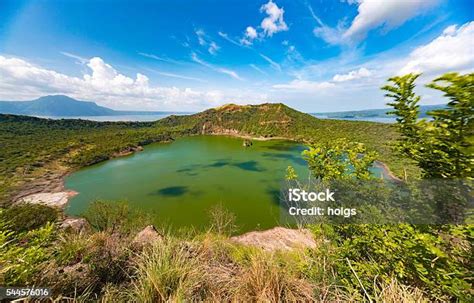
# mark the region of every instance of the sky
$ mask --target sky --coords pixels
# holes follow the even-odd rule
[[[389,77],[413,72],[423,73],[418,82],[417,91],[422,97],[421,104],[440,104],[446,101],[441,95],[423,85],[444,73],[453,71],[465,73],[474,71],[474,0],[301,0],[176,0],[160,1],[78,0],[46,1],[0,0],[0,100],[21,101],[52,94],[64,94],[80,100],[93,101],[100,105],[123,110],[149,110],[196,111],[229,103],[250,104],[281,102],[304,112],[320,112],[384,108],[387,102],[380,88]]]

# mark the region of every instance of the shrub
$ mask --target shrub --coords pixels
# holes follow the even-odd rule
[[[212,207],[209,213],[211,221],[211,231],[221,235],[231,235],[238,229],[235,223],[236,219],[235,215],[223,207],[225,206],[219,204],[213,207]]]
[[[136,209],[131,208],[127,202],[118,202],[100,201],[100,200],[92,203],[84,214],[84,216],[93,228],[98,231],[103,231],[112,233],[117,232],[128,234],[134,232],[151,224],[152,220],[150,215],[144,213]]]
[[[0,284],[9,286],[24,285],[29,285],[33,284],[37,281],[39,272],[47,260],[51,258],[51,245],[55,237],[55,228],[53,224],[49,223],[38,229],[28,231],[28,232],[19,233],[12,230],[8,222],[0,221]]]
[[[341,283],[351,289],[362,291],[362,285],[369,292],[374,291],[374,279],[378,279],[387,284],[394,277],[402,284],[415,286],[425,291],[434,300],[446,300],[454,298],[463,301],[470,301],[472,297],[469,284],[471,252],[470,236],[472,237],[472,226],[446,226],[442,227],[430,226],[415,226],[406,224],[392,225],[333,225],[333,233],[325,233],[337,246],[336,255],[339,261],[334,263],[335,270]]]
[[[20,205],[15,205],[8,208],[3,211],[0,219],[6,221],[6,220],[10,222],[10,227],[13,231],[18,232],[24,232],[36,229],[46,225],[48,222],[55,223],[58,217],[58,210],[54,208],[41,204],[22,204]]]

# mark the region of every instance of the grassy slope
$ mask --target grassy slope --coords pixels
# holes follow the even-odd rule
[[[398,137],[393,125],[372,122],[317,119],[311,115],[299,112],[282,104],[263,104],[246,106],[227,105],[214,109],[210,109],[192,116],[171,117],[161,120],[160,124],[177,126],[185,124],[192,128],[195,133],[235,133],[259,137],[284,137],[303,142],[322,142],[339,138],[345,138],[349,140],[363,143],[380,154],[380,160],[386,163],[395,174],[402,177],[406,168],[409,176],[414,176],[418,175],[418,170],[406,160],[402,159],[393,153],[391,144]]]
[[[52,177],[59,171],[63,173],[76,168],[92,164],[109,158],[125,150],[155,142],[167,141],[177,136],[207,133],[229,133],[265,137],[284,137],[300,141],[310,141],[319,142],[344,137],[350,140],[364,143],[380,152],[380,160],[385,161],[396,174],[401,175],[405,162],[393,155],[389,144],[397,137],[395,131],[391,125],[377,123],[318,119],[290,108],[282,104],[264,104],[253,106],[243,106],[229,105],[188,116],[173,116],[154,122],[97,122],[81,120],[51,120],[22,116],[0,115],[0,200],[6,200],[9,193],[14,192],[30,181]]]

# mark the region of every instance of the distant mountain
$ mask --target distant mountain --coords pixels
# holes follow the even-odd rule
[[[162,114],[166,112],[129,111],[119,111],[100,106],[93,102],[87,101],[79,101],[64,95],[49,95],[30,101],[0,101],[0,113],[7,114],[25,115],[34,116],[62,116],[66,117],[77,116],[101,116],[124,115],[137,115],[158,114]]]
[[[368,109],[370,110],[349,111],[333,112],[317,113],[313,113],[313,115],[323,117],[343,119],[370,118],[384,118],[395,117],[391,115],[387,115],[387,112],[389,112],[393,109]],[[446,107],[445,105],[420,105],[420,118],[428,117],[427,112],[435,110],[442,109]]]

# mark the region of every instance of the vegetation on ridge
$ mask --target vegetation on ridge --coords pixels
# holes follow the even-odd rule
[[[230,105],[187,116],[172,116],[153,122],[98,122],[82,120],[55,120],[13,115],[0,115],[0,144],[2,151],[0,155],[0,202],[7,203],[14,193],[26,186],[35,186],[35,180],[45,180],[59,178],[65,173],[71,170],[96,163],[124,153],[132,151],[141,146],[154,142],[166,142],[185,135],[209,134],[244,135],[255,137],[282,137],[298,141],[325,142],[340,138],[365,143],[369,149],[376,150],[380,155],[380,160],[388,164],[393,171],[401,176],[404,168],[408,168],[409,176],[415,176],[418,172],[404,160],[392,153],[390,145],[397,137],[393,126],[378,123],[335,120],[323,120],[294,110],[282,104],[264,104],[244,106]]]

